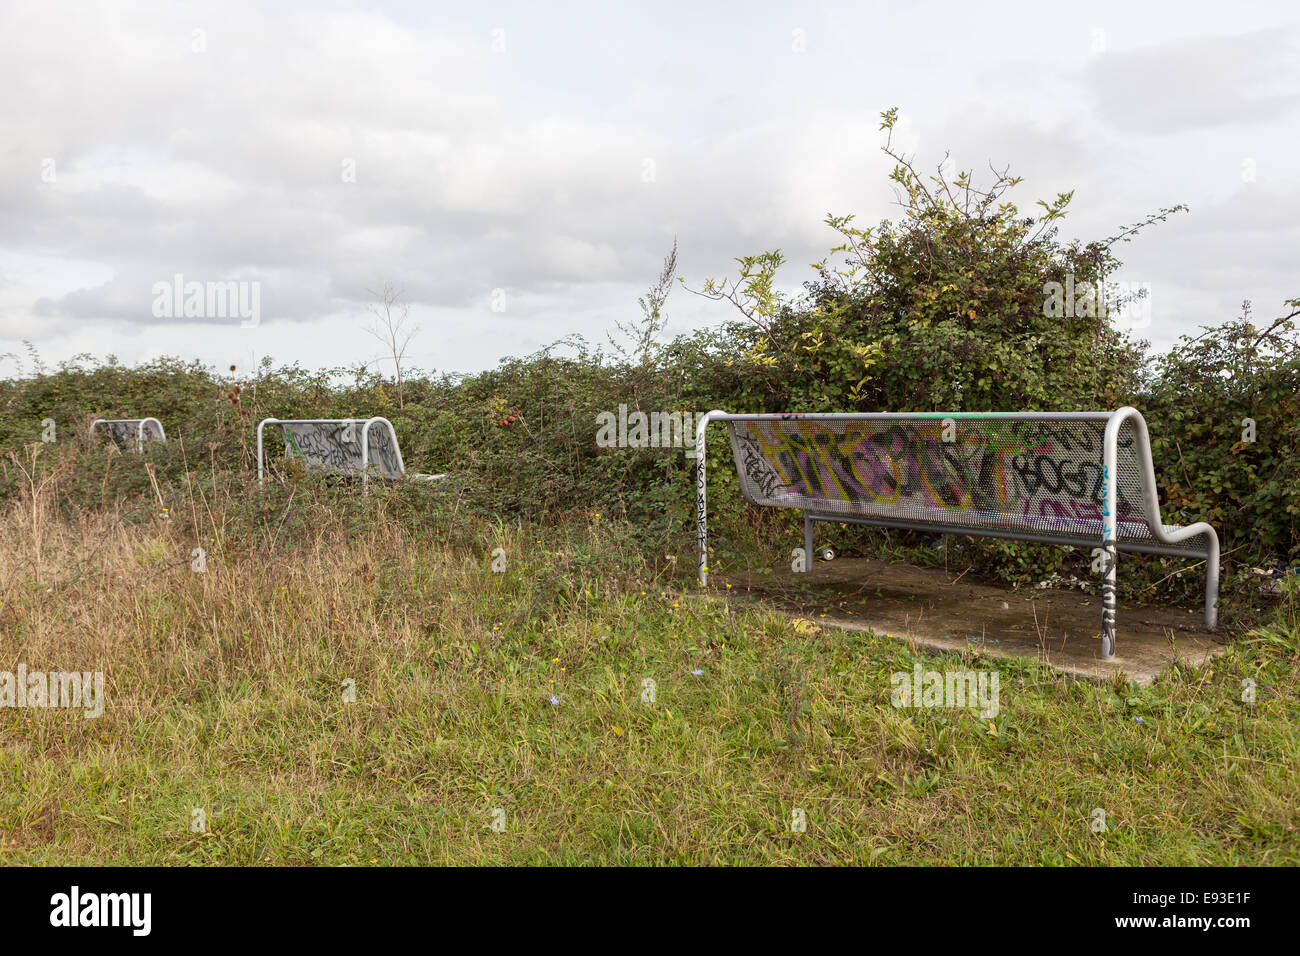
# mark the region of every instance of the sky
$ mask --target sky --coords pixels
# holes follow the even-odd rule
[[[1136,331],[1162,351],[1186,333],[1233,318],[1248,298],[1258,319],[1276,316],[1300,291],[1300,10],[1294,3],[650,3],[94,3],[0,0],[0,354],[0,376],[22,371],[28,342],[48,365],[86,353],[134,364],[165,355],[245,372],[264,358],[311,369],[366,363],[390,373],[367,312],[387,283],[410,305],[408,365],[431,372],[476,372],[578,332],[596,345],[631,318],[675,239],[688,285],[734,273],[735,257],[779,248],[790,260],[778,279],[793,292],[836,242],[825,216],[852,213],[864,225],[897,216],[879,113],[899,108],[895,144],[931,170],[944,160],[987,176],[990,163],[1025,178],[1011,196],[1024,211],[1066,189],[1076,191],[1061,237],[1094,240],[1178,202],[1191,207],[1119,248],[1120,281],[1149,289],[1149,311]],[[722,323],[738,313],[679,288],[668,299],[669,334]]]

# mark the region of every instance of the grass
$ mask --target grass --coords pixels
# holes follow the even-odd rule
[[[916,655],[894,639],[838,631],[692,590],[686,578],[654,570],[624,528],[579,510],[545,527],[491,525],[451,515],[413,528],[401,500],[339,488],[237,493],[193,482],[183,493],[161,488],[127,506],[72,513],[56,500],[58,482],[36,482],[0,516],[0,669],[103,670],[107,703],[97,720],[66,710],[0,709],[0,861],[9,864],[1047,864],[1295,864],[1300,861],[1295,768],[1300,747],[1300,597],[1292,590],[1274,622],[1202,669],[1176,667],[1151,688],[1080,684],[1030,662]],[[890,675],[922,661],[928,669],[998,669],[1002,710],[991,722],[968,710],[892,708]],[[192,547],[205,546],[206,571],[192,571]],[[1242,702],[1244,680],[1255,681],[1257,701]],[[491,554],[500,547],[507,567],[495,574]],[[807,819],[806,832],[791,831],[796,809]],[[191,829],[201,809],[207,832]]]

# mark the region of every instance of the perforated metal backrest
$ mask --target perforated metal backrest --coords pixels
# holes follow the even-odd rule
[[[1100,540],[1105,486],[1103,443],[1106,420],[1057,420],[908,417],[895,416],[881,420],[822,417],[726,421],[744,497],[755,504],[802,509],[819,514],[894,518],[910,522],[1017,530]],[[1117,532],[1120,540],[1144,542],[1153,538],[1144,507],[1134,430],[1130,423],[1121,429],[1117,448]]]
[[[104,424],[115,438],[125,443],[135,444],[139,442],[161,441],[166,440],[160,424],[154,417],[144,419],[106,420],[97,420],[95,424]]]
[[[365,433],[368,446],[368,465],[389,478],[401,478],[404,472],[396,437],[390,424],[382,420],[371,422],[367,430],[365,421],[329,422],[280,422],[286,445],[286,454],[301,458],[309,467],[346,474],[359,473],[363,467],[362,438]]]

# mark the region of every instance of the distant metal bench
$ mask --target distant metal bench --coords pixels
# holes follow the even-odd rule
[[[157,418],[148,417],[140,419],[117,419],[113,420],[97,419],[91,423],[90,432],[93,437],[96,428],[101,425],[107,426],[109,432],[121,441],[135,441],[137,450],[142,452],[146,441],[166,441],[165,433],[161,422]]]
[[[1102,657],[1115,655],[1116,568],[1119,550],[1205,559],[1206,565],[1205,624],[1215,628],[1220,544],[1215,529],[1203,521],[1183,527],[1162,524],[1146,423],[1136,408],[1124,407],[1112,412],[1028,413],[958,413],[731,414],[714,410],[700,419],[696,435],[698,574],[701,586],[707,585],[708,560],[705,439],[709,422],[726,423],[744,499],[758,506],[803,509],[805,567],[812,566],[814,521],[828,521],[1099,548],[1102,573]]]
[[[259,423],[257,431],[258,481],[262,481],[264,473],[264,445],[263,430],[268,424],[281,426],[286,456],[300,458],[307,467],[346,475],[360,475],[364,483],[373,472],[390,479],[435,480],[446,475],[407,474],[393,424],[385,417],[373,417],[368,419],[294,420],[266,419]]]

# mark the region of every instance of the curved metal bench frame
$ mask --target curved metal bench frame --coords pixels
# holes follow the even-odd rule
[[[361,425],[361,481],[366,482],[369,476],[369,451],[368,438],[371,427],[380,422],[387,427],[393,440],[393,445],[402,474],[406,476],[405,466],[395,429],[387,417],[378,416],[366,419],[292,419],[288,420],[269,418],[262,420],[257,427],[257,471],[259,484],[264,480],[264,441],[263,430],[267,425],[306,424]]]
[[[160,441],[166,442],[165,430],[160,420],[155,417],[148,417],[140,419],[95,419],[92,423],[89,430],[92,438],[97,426],[101,425],[124,424],[135,424],[137,428],[137,451],[142,452],[145,443],[144,430],[146,423],[151,422],[157,424]]]
[[[1206,561],[1205,625],[1209,630],[1216,628],[1220,545],[1216,530],[1205,521],[1182,527],[1165,527],[1161,519],[1147,424],[1137,409],[1127,406],[1112,412],[998,413],[876,413],[732,414],[713,409],[699,419],[696,436],[697,488],[697,570],[700,586],[708,586],[706,431],[709,424],[716,421],[861,420],[875,421],[958,420],[1090,421],[1105,422],[1103,445],[1104,496],[1101,539],[1065,534],[1058,535],[1009,529],[914,521],[873,516],[847,516],[804,512],[804,559],[811,564],[813,552],[813,522],[826,521],[1080,546],[1100,546],[1106,557],[1102,586],[1102,658],[1114,658],[1117,560],[1119,550],[1202,558]],[[1132,422],[1136,441],[1136,456],[1144,507],[1153,539],[1151,543],[1120,540],[1116,523],[1118,496],[1118,443],[1121,427],[1127,422]],[[1203,535],[1208,543],[1201,549],[1188,542]]]

